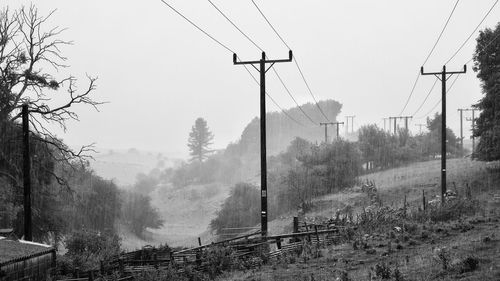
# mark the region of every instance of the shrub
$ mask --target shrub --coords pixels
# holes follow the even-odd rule
[[[469,256],[463,259],[458,263],[456,268],[458,272],[462,274],[463,273],[475,271],[478,267],[479,263],[479,261],[476,257],[472,256]]]
[[[384,263],[377,263],[375,267],[375,271],[376,277],[380,278],[384,280],[389,279],[391,278],[391,274],[392,272],[388,264]]]

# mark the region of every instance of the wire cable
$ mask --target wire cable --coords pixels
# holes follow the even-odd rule
[[[438,80],[437,76],[431,88],[423,101],[417,109],[412,115],[413,116],[414,116],[418,113],[425,103],[429,97],[436,85]]]
[[[235,28],[246,38],[258,49],[264,52],[262,48],[258,45],[244,32],[220,9],[210,0],[208,0],[213,7]],[[273,68],[274,71],[279,78],[281,82],[288,94],[292,99],[303,114],[310,120],[312,119],[304,112],[299,104],[298,104],[286,85],[284,83],[279,76],[279,75],[275,69]],[[281,111],[287,115],[288,115],[274,100],[266,91],[266,94]],[[254,80],[260,85],[260,84],[250,71],[248,69],[244,64],[246,70],[247,70]],[[303,125],[298,122],[294,119],[289,116],[291,119],[303,126]]]
[[[172,6],[165,1],[163,0],[159,0],[162,2],[175,12],[180,16],[183,18],[196,28],[207,36],[215,42],[227,50],[232,53],[236,53],[233,50],[225,45],[197,25],[188,18],[181,13]]]
[[[499,1],[500,0],[496,0],[485,15],[484,16],[480,22],[472,32],[467,38],[460,46],[455,52],[444,64],[445,65],[449,63],[461,50],[471,38],[491,12],[496,5]]]
[[[425,114],[420,116],[421,117],[416,117],[416,119],[422,119],[426,117],[430,114],[431,114],[434,109],[442,102],[442,99],[439,99],[437,103]],[[447,89],[446,94],[448,94],[458,79],[459,79],[460,75],[457,75],[455,79],[453,81],[449,88]]]
[[[488,47],[500,37],[500,33],[498,34],[490,41],[484,46],[481,49],[478,53],[483,51]],[[473,56],[470,60],[469,60],[464,64],[469,64],[474,58]]]
[[[214,37],[197,25],[195,23],[185,16],[172,6],[163,0],[159,0],[162,2],[192,25],[193,26],[204,34],[212,40],[217,43],[222,47],[230,52],[234,54],[235,52],[230,48],[226,45],[222,43]],[[266,94],[277,107],[289,118],[296,123],[302,126],[305,126],[293,118],[281,108],[277,102],[266,92]],[[245,68],[250,75],[257,84],[259,84],[257,80],[256,79],[245,65],[244,66]]]
[[[426,65],[425,64],[428,60],[435,49],[435,48],[440,40],[451,18],[460,0],[457,0],[449,16],[446,21],[446,22],[439,35],[431,50],[422,65]]]
[[[329,118],[326,115],[322,109],[319,105],[309,85],[302,70],[301,69],[296,56],[294,54],[294,61],[297,68],[307,88],[309,93],[313,99],[317,107],[325,119],[329,122],[330,122]],[[251,0],[253,4],[258,11],[277,36],[288,49],[291,50],[290,46],[287,43],[265,15],[261,9],[259,7],[254,0]]]
[[[278,37],[288,49],[288,50],[292,50],[291,49],[289,46],[281,36],[270,22],[262,11],[259,7],[255,2],[254,0],[251,0],[253,4],[265,20],[275,33]]]
[[[422,66],[425,65],[434,51],[442,36],[444,32],[447,27],[450,20],[453,15],[460,0],[457,0],[442,29],[438,37],[430,51],[426,57],[422,65]],[[419,71],[415,80],[413,84],[412,88],[403,108],[399,114],[399,116],[401,116],[407,107],[412,96],[414,92],[420,76],[420,71]]]
[[[235,28],[246,38],[252,43],[255,47],[263,52],[264,50],[257,44],[245,33],[230,19],[227,17],[225,13],[221,10],[210,0],[207,1],[224,17],[234,28]]]
[[[408,105],[411,98],[415,90],[417,84],[420,77],[420,69],[417,74],[416,78],[414,82],[410,93],[407,99],[403,108],[399,114],[397,115],[400,116],[401,116]]]
[[[292,117],[281,107],[279,105],[266,91],[266,94],[270,99],[281,111],[283,113],[290,119],[294,122],[298,124],[303,127],[305,127],[304,125]],[[246,65],[243,65],[245,69],[256,83],[256,84],[260,86],[260,84],[253,74],[250,71]]]
[[[317,124],[317,123],[313,121],[311,117],[307,114],[297,102],[288,88],[284,82],[281,77],[275,69],[274,67],[272,68],[274,72],[285,89],[288,94],[292,99],[299,109],[313,124]]]

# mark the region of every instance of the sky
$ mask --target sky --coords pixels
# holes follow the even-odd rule
[[[73,146],[94,143],[101,148],[125,149],[134,148],[151,151],[163,151],[177,157],[187,155],[187,137],[196,118],[204,117],[215,136],[214,147],[223,148],[230,142],[237,141],[246,124],[259,114],[259,89],[242,66],[233,66],[231,53],[212,41],[171,10],[159,0],[135,1],[119,0],[45,0],[33,2],[44,15],[57,8],[46,27],[58,26],[68,28],[60,37],[75,43],[62,49],[71,67],[53,74],[57,77],[71,74],[78,78],[81,90],[86,87],[86,74],[99,77],[94,95],[95,100],[110,102],[101,106],[98,112],[88,107],[74,106],[81,121],[69,122],[67,132],[55,127],[57,135]],[[266,15],[294,52],[317,100],[335,99],[344,105],[338,121],[345,121],[345,115],[355,115],[354,127],[374,122],[383,128],[383,118],[398,115],[405,104],[419,69],[436,40],[456,0],[425,0],[415,1],[385,0],[381,1],[365,0],[337,1],[255,0]],[[213,8],[207,0],[165,0],[235,52],[243,60],[259,60],[260,52]],[[435,50],[425,65],[425,71],[440,71],[443,64],[471,33],[495,0],[461,0]],[[263,19],[250,0],[212,1],[274,59],[287,58],[288,50]],[[469,65],[468,72],[459,78],[447,98],[448,126],[458,133],[460,123],[457,108],[468,108],[482,97],[479,81]],[[275,66],[300,105],[313,101],[294,63],[283,63]],[[434,81],[433,76],[421,76],[404,115],[412,115],[426,96]],[[268,72],[267,91],[284,109],[295,105],[274,75]],[[460,70],[473,55],[477,33],[447,66],[448,70]],[[420,117],[429,111],[441,97],[439,83],[416,116]],[[479,28],[494,27],[500,18],[499,4]],[[32,3],[24,0],[3,0],[1,6],[8,6],[12,9]],[[409,127],[415,132],[419,131],[416,124],[425,123],[425,119],[413,119]],[[276,107],[268,101],[268,111],[277,111]],[[467,137],[470,121],[463,127]],[[53,102],[61,102],[62,93]]]

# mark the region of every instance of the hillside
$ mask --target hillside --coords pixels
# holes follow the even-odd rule
[[[295,258],[287,257],[272,264],[264,266],[257,271],[233,272],[218,280],[226,280],[378,280],[386,272],[391,275],[384,280],[500,280],[500,270],[497,266],[500,262],[500,232],[499,228],[500,214],[500,188],[499,163],[478,162],[466,159],[449,159],[448,164],[448,177],[449,189],[464,197],[469,190],[472,196],[469,200],[477,202],[473,207],[464,207],[452,210],[463,214],[459,220],[443,217],[437,222],[415,220],[411,225],[397,225],[402,229],[409,229],[401,234],[392,226],[392,230],[383,228],[384,216],[390,216],[381,212],[380,222],[364,230],[365,234],[358,238],[363,248],[356,247],[355,242],[329,246],[320,250],[319,257],[304,257],[304,252]],[[405,199],[408,212],[418,212],[418,208],[422,208],[422,195],[424,191],[428,202],[439,194],[439,161],[429,161],[361,176],[362,181],[374,181],[383,206],[388,206],[390,210],[402,210]],[[311,222],[333,217],[336,211],[349,205],[354,207],[354,213],[362,214],[371,203],[368,194],[357,187],[338,193],[324,196],[315,200],[315,209],[300,219]],[[290,232],[293,214],[270,222],[272,234]],[[397,268],[399,279],[392,277]],[[446,211],[439,216],[447,216]]]

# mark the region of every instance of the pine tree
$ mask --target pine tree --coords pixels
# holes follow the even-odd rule
[[[188,140],[188,145],[190,152],[191,157],[191,161],[197,161],[201,162],[207,158],[208,154],[213,151],[208,148],[212,143],[214,136],[209,130],[206,120],[200,117],[196,119],[195,123],[190,132]]]

